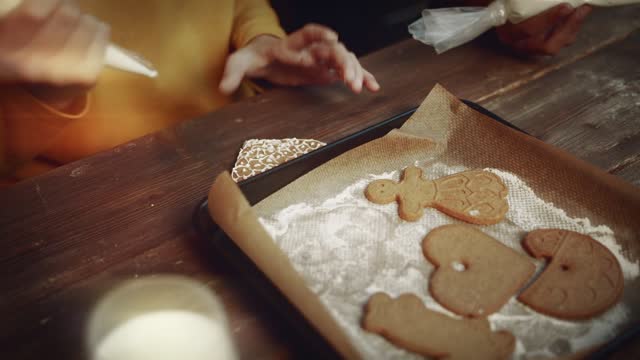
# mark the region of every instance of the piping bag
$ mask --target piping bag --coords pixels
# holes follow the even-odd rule
[[[144,59],[140,56],[132,52],[119,47],[113,44],[109,44],[106,50],[105,59],[105,65],[116,69],[139,74],[152,78],[156,77],[158,73],[151,63]],[[22,0],[0,0],[0,18],[19,6]]]
[[[409,31],[416,40],[434,47],[437,53],[439,54],[468,42],[494,27],[503,25],[508,21],[515,24],[519,23],[552,7],[565,3],[575,8],[582,5],[588,4],[594,6],[617,6],[640,3],[640,0],[494,0],[488,7],[459,7],[435,9],[427,9],[422,12],[422,17],[409,26]]]

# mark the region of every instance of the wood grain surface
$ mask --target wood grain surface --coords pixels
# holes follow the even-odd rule
[[[513,56],[496,45],[489,36],[437,57],[429,47],[409,39],[361,59],[366,67],[377,76],[383,88],[378,94],[352,95],[343,87],[279,89],[232,105],[172,129],[144,137],[0,191],[0,359],[81,359],[84,355],[84,325],[94,301],[120,280],[161,273],[181,273],[205,282],[221,296],[228,311],[234,338],[244,359],[277,359],[303,357],[305,348],[271,311],[205,246],[193,230],[191,218],[198,201],[205,196],[216,173],[230,169],[241,145],[245,139],[299,137],[331,142],[419,104],[435,83],[440,83],[459,96],[479,103],[547,142],[559,146],[637,185],[640,181],[640,78],[638,68],[640,53],[640,6],[598,10],[587,22],[576,43],[554,58],[526,59]]]

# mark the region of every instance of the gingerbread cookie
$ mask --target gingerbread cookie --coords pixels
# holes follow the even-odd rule
[[[251,139],[244,142],[231,173],[232,179],[236,182],[242,181],[271,169],[305,154],[320,148],[327,144],[318,141],[309,139],[286,138],[287,139]]]
[[[441,226],[432,230],[424,239],[422,245],[424,256],[436,267],[429,281],[429,292],[444,307],[462,316],[475,317],[486,316],[499,310],[527,281],[535,271],[535,266],[528,257],[515,251],[470,225],[455,224]]]
[[[512,334],[505,331],[492,332],[487,319],[455,319],[444,314],[427,309],[419,298],[411,294],[406,294],[394,299],[383,293],[377,293],[370,298],[365,310],[365,314],[362,325],[365,330],[381,335],[394,344],[410,351],[426,356],[434,357],[438,359],[460,360],[465,359],[508,359],[515,347],[515,339]]]
[[[533,257],[549,259],[549,263],[539,278],[518,297],[521,302],[544,314],[564,319],[582,319],[589,318],[602,313],[615,304],[621,296],[624,285],[624,281],[620,265],[614,255],[604,246],[589,236],[571,231],[555,229],[544,229],[530,232],[524,240],[523,246]]]
[[[486,225],[497,223],[502,220],[508,209],[508,204],[506,200],[507,188],[497,175],[484,171],[466,171],[432,181],[422,178],[422,170],[413,166],[405,169],[400,182],[397,183],[391,180],[377,180],[373,182],[366,188],[365,193],[368,200],[377,204],[387,204],[397,200],[399,215],[402,219],[409,221],[416,221],[422,216],[424,207],[433,207],[444,213],[453,217],[470,223]]]

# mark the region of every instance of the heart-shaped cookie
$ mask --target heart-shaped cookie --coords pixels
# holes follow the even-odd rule
[[[455,224],[442,226],[432,230],[425,238],[422,245],[424,256],[436,267],[430,279],[429,290],[432,296],[444,307],[462,316],[475,317],[486,316],[499,310],[525,283],[534,274],[535,266],[528,257],[515,251],[470,225]]]

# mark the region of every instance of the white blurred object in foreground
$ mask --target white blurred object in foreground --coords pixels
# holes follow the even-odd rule
[[[107,48],[105,56],[105,65],[109,66],[116,69],[139,74],[152,78],[156,77],[158,73],[151,63],[144,59],[140,56],[130,51],[121,48],[111,43]],[[21,4],[22,0],[0,0],[0,18]]]
[[[494,27],[502,25],[509,21],[516,24],[558,5],[565,3],[577,8],[582,5],[605,6],[614,6],[640,3],[640,0],[496,0],[487,7],[460,7],[436,9],[427,9],[422,12],[422,17],[409,26],[409,31],[413,36],[417,40],[434,47],[437,53],[441,53],[470,41]]]
[[[141,360],[145,359],[164,360],[233,360],[237,358],[227,326],[227,321],[222,305],[209,289],[191,279],[175,276],[156,276],[130,281],[110,292],[98,305],[92,314],[88,329],[88,348],[92,360]]]

